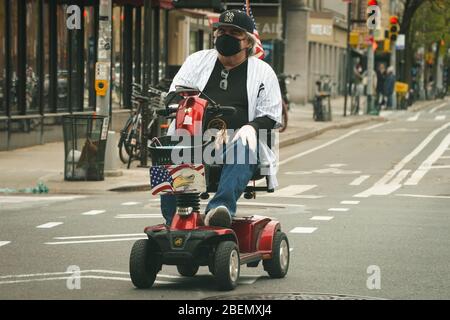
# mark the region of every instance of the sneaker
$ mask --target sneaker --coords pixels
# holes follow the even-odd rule
[[[219,227],[230,228],[232,220],[231,221],[231,216],[228,210],[225,206],[219,206],[219,207],[212,209],[206,214],[205,223],[206,226],[215,226]]]

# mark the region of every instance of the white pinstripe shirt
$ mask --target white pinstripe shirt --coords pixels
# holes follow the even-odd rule
[[[269,64],[253,56],[248,58],[247,81],[248,111],[248,118],[250,122],[256,118],[266,116],[275,121],[275,128],[281,127],[282,109],[282,98],[277,76]],[[192,87],[196,87],[203,91],[211,75],[217,60],[218,54],[215,49],[197,51],[188,57],[176,75],[170,87],[170,91],[175,91],[175,87],[179,85]],[[267,173],[270,178],[270,187],[277,187],[276,174],[278,156],[274,151],[268,148],[267,144],[260,142],[260,161],[265,164],[269,164],[270,168]],[[169,135],[174,133],[174,121],[169,129]],[[272,149],[278,149],[272,143]]]

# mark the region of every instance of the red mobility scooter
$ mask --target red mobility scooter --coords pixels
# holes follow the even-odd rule
[[[175,265],[182,276],[191,277],[195,276],[200,266],[208,266],[220,290],[233,290],[239,281],[240,266],[257,267],[261,261],[265,271],[273,278],[284,278],[288,272],[290,257],[289,243],[286,234],[281,231],[280,222],[261,216],[234,217],[230,228],[204,226],[204,215],[200,213],[200,199],[208,200],[210,192],[216,192],[221,170],[221,165],[196,164],[193,154],[205,149],[206,143],[182,145],[172,136],[165,136],[153,140],[149,145],[149,151],[152,159],[151,178],[158,179],[165,175],[170,182],[164,185],[158,192],[169,192],[176,195],[177,211],[170,226],[163,224],[147,227],[143,230],[149,238],[136,241],[132,247],[129,264],[131,280],[135,287],[142,289],[152,287],[158,272],[162,269],[162,265]],[[167,116],[175,113],[176,129],[186,129],[193,136],[203,132],[218,123],[221,116],[235,112],[233,107],[219,106],[207,97],[200,97],[200,90],[180,86],[176,91],[177,96],[183,96],[177,108],[167,108],[159,114]],[[274,192],[267,187],[267,177],[260,175],[261,164],[252,180],[266,179],[266,186],[247,186],[244,195],[247,199],[254,198],[256,191]],[[191,156],[191,163],[174,163],[171,155],[174,148],[179,148],[179,152],[189,152]]]

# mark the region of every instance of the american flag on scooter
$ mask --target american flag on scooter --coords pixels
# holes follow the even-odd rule
[[[264,59],[265,55],[265,54],[259,34],[256,27],[256,22],[251,8],[249,4],[247,8],[247,0],[244,0],[244,2],[243,11],[246,12],[249,17],[253,20],[254,26],[253,36],[256,42],[255,51],[255,56],[260,59]]]
[[[153,196],[163,191],[169,192],[174,191],[173,183],[176,178],[180,175],[182,170],[188,168],[192,168],[203,176],[204,176],[204,164],[197,165],[189,164],[181,164],[177,165],[167,165],[153,166],[150,168],[151,192]]]

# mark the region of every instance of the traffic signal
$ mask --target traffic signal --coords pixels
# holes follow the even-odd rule
[[[397,16],[391,16],[389,22],[389,37],[391,41],[396,41],[400,30],[399,21]]]

